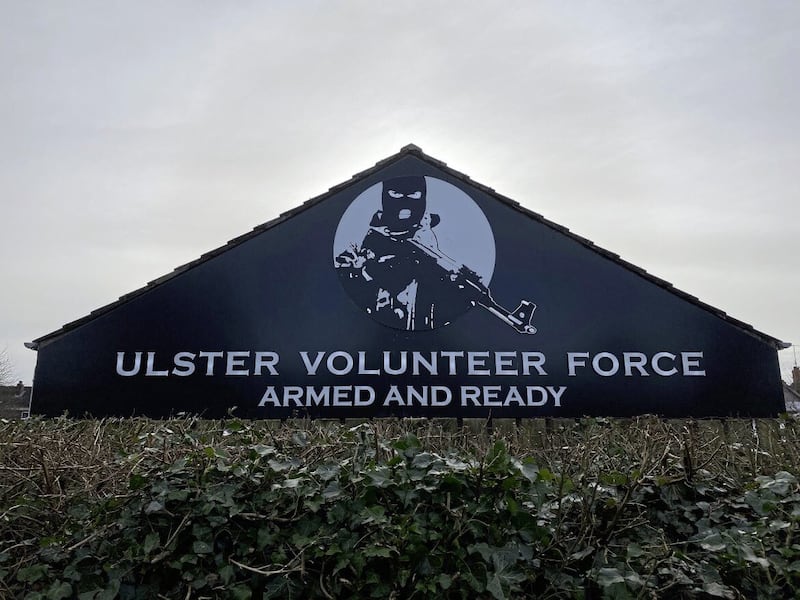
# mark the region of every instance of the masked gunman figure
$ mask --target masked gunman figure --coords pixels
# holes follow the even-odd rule
[[[496,303],[477,273],[440,251],[434,228],[441,222],[440,216],[427,211],[425,177],[407,176],[383,181],[381,209],[372,216],[368,231],[360,245],[355,243],[335,258],[335,265],[344,285],[360,307],[380,322],[398,329],[413,330],[429,330],[446,324],[476,305],[480,305],[521,333],[536,333],[529,323],[535,305],[525,300],[515,312],[510,313]]]
[[[409,176],[383,181],[381,209],[372,216],[369,229],[360,245],[354,245],[337,257],[335,263],[344,284],[361,307],[379,321],[394,328],[409,330],[427,330],[445,324],[474,305],[475,293],[459,287],[450,277],[462,266],[440,252],[434,229],[440,222],[439,215],[427,212],[425,177]]]

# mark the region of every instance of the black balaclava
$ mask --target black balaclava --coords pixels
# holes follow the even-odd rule
[[[387,227],[391,233],[413,233],[418,228],[426,210],[426,182],[423,176],[406,176],[385,180],[383,184],[382,201],[382,212],[380,224]]]

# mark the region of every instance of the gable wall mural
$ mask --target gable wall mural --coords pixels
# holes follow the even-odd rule
[[[657,414],[667,416],[775,415],[784,409],[777,357],[780,342],[705,305],[471,181],[412,147],[304,206],[109,307],[36,341],[39,354],[34,382],[33,413],[166,416],[184,411],[219,418],[235,407],[236,415],[252,418],[422,416],[517,417]]]

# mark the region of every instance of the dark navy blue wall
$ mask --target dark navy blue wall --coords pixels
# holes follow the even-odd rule
[[[375,388],[379,402],[360,409],[314,407],[313,416],[362,416],[395,414],[485,416],[555,416],[660,414],[665,416],[770,415],[784,410],[776,350],[769,344],[530,217],[413,156],[406,157],[267,230],[74,329],[41,343],[34,383],[33,411],[42,414],[146,415],[163,416],[185,411],[219,417],[236,405],[239,416],[281,417],[305,411],[257,406],[267,386],[310,385],[363,385]],[[512,309],[523,297],[536,302],[536,335],[522,335],[477,307],[447,326],[430,331],[402,331],[386,327],[368,317],[343,290],[332,262],[333,239],[339,219],[354,197],[375,183],[398,175],[427,175],[447,181],[467,192],[485,213],[496,237],[496,266],[490,288],[496,300]],[[380,357],[383,351],[537,351],[546,354],[546,376],[512,377],[440,376],[308,376],[297,354],[301,351],[365,351],[369,357]],[[461,407],[456,399],[449,407],[383,407],[380,402],[390,385],[450,385],[566,386],[560,406],[524,407]],[[157,368],[169,368],[176,352],[223,351],[274,351],[280,355],[279,376],[257,376],[120,377],[115,369],[117,351],[126,351],[129,364],[134,351],[157,352]],[[566,359],[567,352],[612,353],[634,352],[644,353],[702,351],[705,376],[600,377],[589,366],[570,378]]]

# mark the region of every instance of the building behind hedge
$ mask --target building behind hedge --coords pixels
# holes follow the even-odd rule
[[[182,411],[220,417],[231,412],[252,418],[425,416],[514,417],[657,414],[667,416],[773,415],[785,410],[777,354],[787,344],[730,316],[423,153],[416,146],[409,146],[321,195],[148,284],[29,344],[38,352],[32,411],[46,415],[69,414],[168,416]]]
[[[31,386],[25,386],[21,380],[16,385],[10,386],[0,386],[0,419],[14,420],[27,418],[30,414],[31,394]]]

